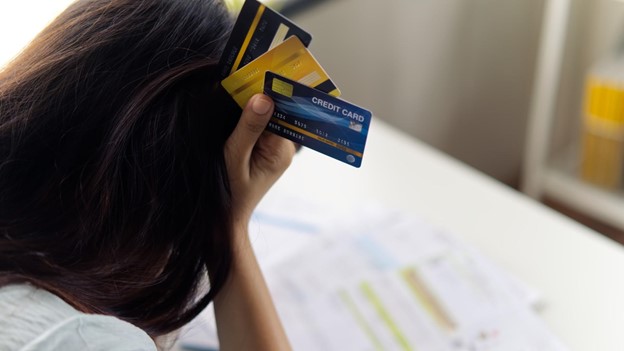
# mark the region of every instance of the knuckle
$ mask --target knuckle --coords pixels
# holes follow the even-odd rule
[[[294,154],[288,154],[288,156],[283,158],[282,163],[283,168],[286,169],[292,164]]]
[[[245,124],[246,129],[250,132],[255,134],[259,134],[263,132],[266,126],[264,123],[258,123],[258,121],[247,121]]]
[[[289,167],[292,162],[293,157],[289,154],[281,153],[273,155],[266,160],[267,161],[266,166],[268,171],[275,173],[280,173],[284,171]]]

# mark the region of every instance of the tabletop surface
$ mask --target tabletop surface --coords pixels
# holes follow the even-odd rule
[[[274,193],[295,192],[299,195],[333,208],[355,207],[362,202],[373,201],[415,214],[461,237],[501,266],[542,293],[545,306],[540,314],[556,335],[573,350],[624,350],[624,260],[624,251],[620,245],[538,203],[510,188],[413,139],[380,121],[375,121],[371,126],[362,167],[355,169],[316,152],[304,149],[297,155],[291,167],[274,188]]]

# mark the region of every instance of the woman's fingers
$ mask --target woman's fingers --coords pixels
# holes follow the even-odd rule
[[[281,174],[289,166],[296,151],[295,144],[289,140],[267,131],[262,134],[259,139],[254,152],[253,162],[260,163],[259,168],[269,172],[275,172]]]
[[[252,97],[246,106],[241,115],[239,122],[228,140],[225,147],[226,157],[228,161],[228,167],[234,162],[242,164],[248,164],[255,145],[265,129],[272,115],[274,104],[270,98],[261,94]]]
[[[234,211],[233,218],[237,221],[246,224],[254,208],[265,194],[289,166],[295,152],[294,143],[264,130],[270,120],[274,107],[273,101],[269,97],[262,95],[254,95],[243,111],[240,120],[225,145],[225,157],[232,194],[233,207]]]

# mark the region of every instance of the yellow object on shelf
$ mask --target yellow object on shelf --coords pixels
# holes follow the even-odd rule
[[[581,175],[584,180],[599,186],[611,189],[621,188],[622,184],[622,171],[624,159],[624,79],[605,78],[592,75],[587,80],[585,94],[586,98],[585,102],[581,162]]]

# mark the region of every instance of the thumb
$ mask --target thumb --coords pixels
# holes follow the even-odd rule
[[[242,113],[238,123],[236,127],[230,136],[226,143],[226,157],[231,160],[248,161],[255,145],[257,141],[269,122],[273,112],[274,104],[270,98],[262,94],[257,94],[250,99]]]

